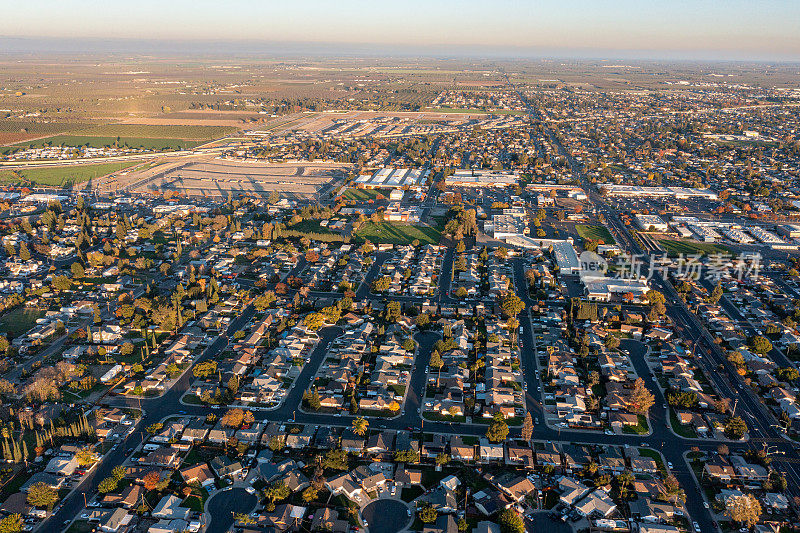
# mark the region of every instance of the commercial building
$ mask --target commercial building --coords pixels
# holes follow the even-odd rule
[[[446,178],[446,184],[453,186],[490,187],[505,187],[517,184],[519,180],[519,173],[510,171],[469,170],[457,170],[453,175]]]
[[[430,172],[428,169],[410,169],[390,167],[386,167],[379,170],[372,174],[363,174],[357,177],[354,182],[357,186],[361,186],[365,188],[420,188],[426,184],[426,179]]]
[[[503,210],[503,214],[493,215],[491,221],[484,222],[484,232],[493,236],[493,238],[501,240],[512,237],[520,237],[529,233],[529,230],[526,211],[521,207],[511,207]]]
[[[713,200],[717,200],[717,194],[707,189],[703,189],[680,187],[647,187],[632,185],[620,185],[607,183],[605,184],[598,184],[597,188],[608,196],[637,197],[666,198],[669,197],[679,199],[683,199],[695,197]]]
[[[645,214],[636,214],[635,216],[637,224],[642,230],[647,231],[653,229],[656,231],[666,231],[668,228],[666,222],[657,215]]]
[[[778,234],[793,239],[800,238],[800,225],[796,224],[787,224],[778,226]]]
[[[561,273],[566,274],[578,274],[580,270],[580,262],[576,252],[572,244],[566,241],[561,241],[553,244],[553,251],[555,259]]]
[[[773,233],[766,230],[759,226],[753,226],[748,228],[749,233],[759,241],[765,244],[785,244],[783,240],[779,237]]]

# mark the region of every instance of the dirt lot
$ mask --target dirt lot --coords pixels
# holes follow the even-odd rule
[[[188,196],[225,196],[229,193],[267,195],[274,190],[280,193],[281,197],[294,198],[304,198],[317,197],[327,192],[333,183],[344,177],[349,165],[330,163],[291,163],[279,164],[257,163],[212,159],[180,165],[170,165],[167,169],[159,168],[150,171],[151,178],[135,186],[133,192],[161,192],[167,190],[172,190]]]

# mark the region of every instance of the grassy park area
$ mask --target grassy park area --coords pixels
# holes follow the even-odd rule
[[[579,236],[583,239],[588,239],[596,241],[602,240],[604,244],[614,244],[615,241],[608,229],[604,226],[598,225],[584,225],[581,224],[574,226]]]
[[[126,161],[122,162],[61,166],[28,168],[19,170],[0,170],[0,184],[15,184],[23,182],[30,182],[41,185],[52,186],[62,186],[80,183],[131,167],[141,162],[135,161]]]
[[[715,254],[732,255],[731,250],[725,246],[712,243],[699,242],[686,239],[675,240],[671,239],[663,239],[658,242],[666,251],[669,256],[678,256],[679,254],[690,255],[704,255]]]
[[[414,225],[402,223],[384,221],[377,223],[368,220],[354,235],[356,242],[362,242],[368,240],[373,243],[383,243],[404,245],[411,244],[414,240],[418,240],[422,244],[438,244],[441,235],[441,231],[433,227],[425,225]]]

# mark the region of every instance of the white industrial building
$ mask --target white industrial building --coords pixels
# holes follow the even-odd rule
[[[643,231],[650,231],[652,227],[656,231],[665,231],[669,228],[666,222],[657,215],[647,214],[636,214],[635,216],[637,224]]]
[[[800,225],[796,224],[787,224],[778,226],[778,233],[786,237],[794,239],[796,238],[800,238]]]
[[[779,237],[773,233],[766,230],[759,226],[753,226],[748,228],[749,233],[759,241],[765,244],[785,244],[785,242]]]
[[[385,167],[372,174],[363,174],[357,177],[354,182],[357,186],[361,186],[365,188],[418,188],[423,187],[426,183],[426,179],[430,171],[426,169],[410,169],[391,167]]]
[[[567,241],[560,241],[553,244],[553,251],[555,259],[561,274],[576,274],[580,272],[580,262],[576,252],[572,244]]]
[[[519,173],[511,171],[471,170],[457,170],[454,174],[446,178],[446,184],[453,186],[494,187],[506,187],[512,185],[517,184],[519,180]]]
[[[646,187],[634,185],[620,185],[609,183],[597,185],[598,189],[605,192],[607,196],[640,197],[645,197],[658,198],[669,197],[679,199],[695,197],[713,200],[717,200],[717,194],[712,190],[682,187]]]

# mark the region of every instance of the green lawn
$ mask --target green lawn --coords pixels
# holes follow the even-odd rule
[[[25,307],[21,307],[11,311],[0,318],[0,333],[5,335],[9,333],[12,337],[16,337],[26,332],[34,326],[37,319],[43,317],[45,312],[36,308]]]
[[[634,434],[643,435],[648,433],[649,429],[648,423],[646,417],[642,415],[638,415],[638,424],[633,426],[627,425],[623,426],[623,433],[630,434]]]
[[[287,227],[287,229],[301,232],[306,233],[311,233],[332,234],[333,232],[328,228],[320,225],[319,220],[314,220],[311,219],[307,220],[303,220],[293,225]]]
[[[0,170],[0,184],[11,184],[18,183],[23,180],[42,185],[55,186],[62,186],[74,183],[80,183],[131,167],[139,163],[134,161],[65,166],[30,168],[16,171],[6,170]]]
[[[671,239],[663,239],[658,242],[666,251],[669,256],[678,256],[679,254],[690,255],[704,255],[715,254],[732,255],[731,250],[725,246],[712,243],[699,242],[686,239],[675,240]]]
[[[691,426],[683,425],[680,422],[676,414],[675,413],[674,409],[670,408],[670,421],[673,431],[677,434],[683,437],[688,438],[697,438],[697,434]]]
[[[368,240],[373,243],[384,243],[404,245],[410,244],[417,238],[421,244],[438,244],[441,235],[441,231],[435,228],[424,225],[414,225],[402,223],[384,221],[377,223],[368,220],[354,235],[355,241],[360,242]]]
[[[378,189],[359,189],[350,187],[342,193],[342,197],[347,200],[363,201],[374,200],[380,195],[388,198],[389,194],[389,191]]]
[[[205,502],[208,498],[208,494],[207,490],[199,486],[191,486],[192,492],[183,502],[181,505],[184,507],[188,507],[194,511],[201,512],[203,511]]]
[[[612,244],[616,243],[609,231],[605,226],[597,225],[578,225],[574,226],[578,234],[582,239],[601,240],[606,244]]]

